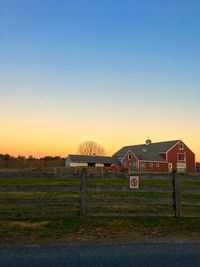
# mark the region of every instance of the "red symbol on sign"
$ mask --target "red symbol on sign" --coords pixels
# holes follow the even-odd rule
[[[130,176],[130,188],[136,189],[139,188],[139,177],[137,176]]]
[[[138,182],[137,178],[132,178],[131,181],[131,186],[136,187],[138,186]]]

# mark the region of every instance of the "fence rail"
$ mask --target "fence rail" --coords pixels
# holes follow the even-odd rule
[[[79,199],[69,198],[66,198],[62,199],[0,199],[0,204],[9,205],[7,204],[23,205],[27,205],[25,204],[32,205],[55,205],[53,206],[58,205],[80,205],[80,201]]]
[[[2,185],[4,186],[0,186],[0,192],[70,192],[75,191],[80,192],[80,186],[76,185]]]
[[[104,174],[88,173],[86,169],[83,169],[81,174],[72,175],[50,176],[38,177],[16,176],[5,179],[1,176],[0,183],[0,218],[36,218],[40,217],[49,218],[64,218],[68,216],[78,216],[82,217],[91,216],[172,216],[178,217],[183,216],[188,216],[192,217],[196,216],[200,217],[200,176],[194,176],[171,174],[139,174],[140,184],[139,189],[130,189],[129,184],[129,175],[122,173],[112,173]]]

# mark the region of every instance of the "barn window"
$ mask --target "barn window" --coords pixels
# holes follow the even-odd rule
[[[156,163],[156,167],[159,167],[160,166],[159,163]]]
[[[185,161],[185,154],[183,153],[178,153],[177,157],[178,155],[178,161]]]
[[[149,163],[149,167],[153,167],[153,163]]]
[[[132,168],[136,168],[137,166],[137,162],[136,161],[132,161],[130,164],[130,165]]]
[[[179,150],[184,150],[184,145],[185,144],[181,143],[179,145]]]
[[[144,163],[142,162],[140,166],[141,166],[142,169],[145,169],[146,167],[146,163]]]
[[[130,153],[128,156],[128,160],[131,160],[132,159],[132,155]]]

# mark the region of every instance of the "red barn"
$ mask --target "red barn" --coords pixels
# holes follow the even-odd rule
[[[178,172],[195,172],[196,168],[195,167],[195,155],[187,145],[183,141],[179,140],[152,143],[150,139],[148,139],[145,144],[129,146],[126,146],[122,148],[112,156],[116,158],[121,162],[122,166],[127,167],[134,170],[144,172],[172,172],[174,169]]]

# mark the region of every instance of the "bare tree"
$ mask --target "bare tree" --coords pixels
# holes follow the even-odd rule
[[[105,155],[105,151],[104,147],[97,143],[93,141],[87,141],[79,145],[77,150],[79,154],[84,155]]]

